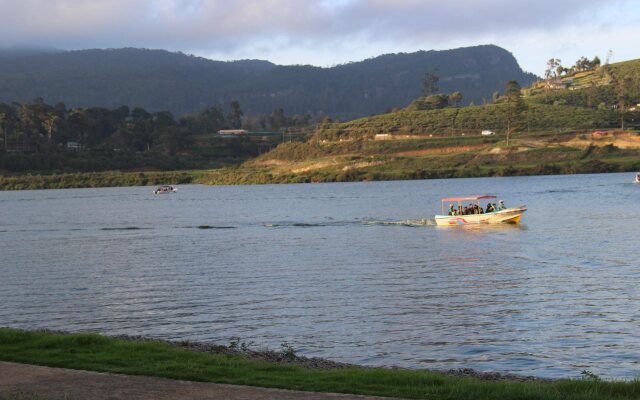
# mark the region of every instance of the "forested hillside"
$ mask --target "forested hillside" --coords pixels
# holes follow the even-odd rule
[[[0,173],[99,171],[118,169],[157,169],[164,170],[194,168],[211,168],[238,163],[268,150],[284,139],[284,135],[301,137],[318,122],[307,116],[288,116],[280,109],[258,120],[261,133],[244,134],[229,138],[216,134],[220,129],[236,129],[241,127],[243,112],[236,101],[229,105],[231,111],[225,115],[221,107],[209,107],[199,112],[176,118],[168,111],[150,113],[141,108],[130,109],[126,106],[110,109],[101,107],[79,108],[68,108],[62,103],[51,105],[39,99],[30,103],[0,103]]]
[[[461,105],[472,103],[479,104],[491,99],[492,93],[502,90],[505,81],[513,79],[524,85],[531,83],[536,77],[522,71],[512,54],[499,47],[488,45],[441,51],[425,51],[385,55],[366,60],[328,68],[305,66],[279,66],[266,61],[254,60],[223,62],[159,50],[132,49],[88,50],[39,54],[14,52],[0,56],[0,102],[31,102],[40,96],[48,104],[62,102],[68,107],[98,107],[115,108],[125,105],[131,108],[140,107],[152,112],[169,111],[178,116],[219,104],[225,105],[237,99],[247,116],[266,115],[280,107],[288,114],[310,114],[318,118],[325,115],[343,120],[380,113],[391,109],[405,107],[423,92],[422,82],[427,72],[439,76],[438,89],[447,93],[458,91],[462,94]]]
[[[590,63],[584,67],[558,68],[557,73],[524,88],[515,80],[509,80],[483,104],[461,106],[464,95],[458,92],[446,93],[435,71],[423,74],[421,89],[430,94],[417,97],[404,108],[344,122],[309,114],[287,116],[281,107],[260,117],[252,116],[236,101],[177,117],[168,112],[152,112],[141,108],[67,107],[64,103],[48,104],[41,99],[25,103],[0,103],[0,175],[0,189],[121,185],[140,185],[163,182],[227,184],[441,178],[449,177],[629,171],[640,169],[640,60],[613,64]],[[217,130],[242,128],[252,131],[233,138],[214,134]],[[247,61],[246,71],[263,68],[272,72],[281,68]]]
[[[319,125],[314,134],[306,143],[285,143],[253,160],[246,162],[234,178],[254,182],[310,182],[438,178],[480,176],[605,172],[638,170],[640,164],[640,60],[608,65],[593,64],[586,69],[549,77],[523,90],[517,82],[509,80],[501,93],[496,93],[491,104],[457,107],[458,95],[438,93],[416,99],[409,107],[389,113],[342,122],[325,122]],[[224,175],[211,173],[210,182],[229,182]]]

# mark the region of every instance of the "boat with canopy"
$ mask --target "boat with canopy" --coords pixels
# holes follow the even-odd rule
[[[153,194],[165,194],[177,192],[178,188],[170,185],[162,185],[153,191]]]
[[[441,199],[441,207],[442,211],[441,215],[435,215],[435,221],[437,226],[452,226],[482,224],[499,224],[506,223],[517,224],[521,221],[522,214],[528,209],[524,206],[505,208],[502,200],[494,207],[489,207],[486,212],[480,203],[481,200],[488,199],[496,199],[495,195],[477,195],[479,196],[451,197]],[[448,212],[445,212],[445,203],[449,203]],[[471,202],[468,207],[463,204],[467,202]],[[452,205],[457,203],[457,208]]]

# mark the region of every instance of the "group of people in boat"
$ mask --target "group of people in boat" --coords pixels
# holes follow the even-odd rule
[[[497,205],[494,203],[488,203],[485,210],[477,204],[470,204],[467,206],[463,206],[459,204],[457,209],[452,205],[454,204],[449,204],[448,215],[465,215],[482,214],[495,212],[506,209],[503,200],[500,200]]]
[[[176,191],[177,189],[172,186],[168,185],[164,185],[157,188],[157,189],[152,192],[155,194],[164,193],[168,193]]]

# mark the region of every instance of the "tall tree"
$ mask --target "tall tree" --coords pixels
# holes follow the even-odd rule
[[[3,148],[5,152],[8,150],[9,134],[14,131],[17,124],[19,120],[17,114],[16,109],[10,105],[4,103],[0,103],[0,130],[3,136]]]
[[[276,108],[278,109],[274,109],[270,117],[269,118],[269,125],[270,123],[272,129],[277,129],[285,127],[289,125],[288,120],[283,109],[281,108]]]
[[[545,71],[545,79],[549,81],[554,78],[557,77],[557,70],[560,65],[561,67],[561,59],[552,58],[547,61],[547,67]]]
[[[222,110],[220,106],[215,106],[206,109],[195,117],[194,131],[200,133],[214,133],[221,129],[224,129],[226,125],[226,120]]]
[[[6,153],[7,147],[7,125],[8,117],[6,113],[2,111],[0,111],[0,131],[3,135],[3,149]]]
[[[154,123],[153,116],[145,110],[141,108],[134,108],[131,112],[131,116],[130,129],[133,136],[133,147],[138,151],[148,151],[156,140],[154,128]]]
[[[240,129],[242,126],[242,119],[243,113],[240,107],[239,101],[233,100],[230,104],[231,109],[227,117],[227,121],[231,129]]]
[[[528,108],[522,97],[521,91],[521,87],[518,82],[514,80],[511,80],[506,83],[504,96],[506,100],[503,100],[505,109],[505,119],[507,130],[506,143],[509,147],[512,130],[517,122],[521,121],[523,113]]]
[[[620,117],[620,125],[622,130],[624,130],[625,126],[626,107],[630,99],[629,93],[633,83],[631,77],[620,77],[612,73],[612,84],[614,88],[617,102],[616,106],[618,113]]]
[[[428,72],[424,74],[422,82],[422,94],[426,97],[434,94],[438,92],[438,88],[439,76],[434,72]]]
[[[89,123],[87,114],[85,109],[81,108],[75,108],[70,111],[68,120],[69,126],[69,134],[70,138],[79,143],[81,148],[85,146],[86,138],[89,127]]]
[[[22,137],[22,151],[31,151],[35,143],[37,148],[37,139],[41,125],[40,120],[39,110],[42,103],[37,100],[34,104],[22,104],[19,112],[21,137]]]
[[[609,65],[613,57],[613,52],[612,50],[608,50],[607,55],[605,61],[605,65]]]
[[[462,100],[463,96],[460,91],[454,91],[449,97],[450,103],[455,107],[457,107],[459,102]]]
[[[55,112],[49,112],[43,122],[43,125],[47,134],[47,140],[50,145],[52,142],[54,133],[57,133],[58,129],[58,125],[61,119]]]

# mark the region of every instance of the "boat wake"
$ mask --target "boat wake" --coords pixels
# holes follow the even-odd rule
[[[220,226],[204,225],[200,225],[194,228],[201,229],[205,229],[203,230],[210,229],[236,229],[236,227],[234,226]]]
[[[389,221],[385,221],[369,220],[361,221],[361,224],[370,225],[383,225],[402,226],[415,227],[432,226],[436,226],[435,220],[431,219],[419,219],[415,220],[407,219],[409,220],[404,220],[394,221],[396,220]]]
[[[124,227],[104,227],[100,229],[103,231],[121,231],[140,230],[148,230],[153,228],[144,227],[130,226],[126,226]]]
[[[343,226],[352,225],[376,225],[399,226],[417,227],[428,226],[435,226],[435,220],[431,219],[418,219],[414,220],[410,219],[404,220],[370,220],[343,221],[335,221],[324,223],[314,223],[292,222],[264,223],[263,226],[269,228],[291,228],[300,227],[304,228],[325,227]]]
[[[343,222],[321,223],[314,223],[292,222],[280,222],[276,223],[264,223],[263,226],[269,228],[277,228],[300,227],[305,228],[320,227],[333,226],[340,225],[344,225],[347,223]]]
[[[288,221],[269,223],[262,223],[261,226],[265,228],[274,229],[306,228],[307,229],[329,227],[352,226],[398,226],[413,227],[436,226],[435,220],[431,219],[382,220],[364,219],[358,219],[349,221],[334,221],[322,223],[296,222]],[[97,227],[98,230],[106,232],[130,232],[155,230],[159,228],[166,229],[183,229],[208,230],[230,230],[242,228],[242,226],[220,225],[215,225],[203,224],[201,225],[175,226],[154,227],[150,226],[117,226]],[[86,231],[86,228],[73,228],[69,229],[0,229],[0,233],[19,232],[43,232],[74,231]]]

